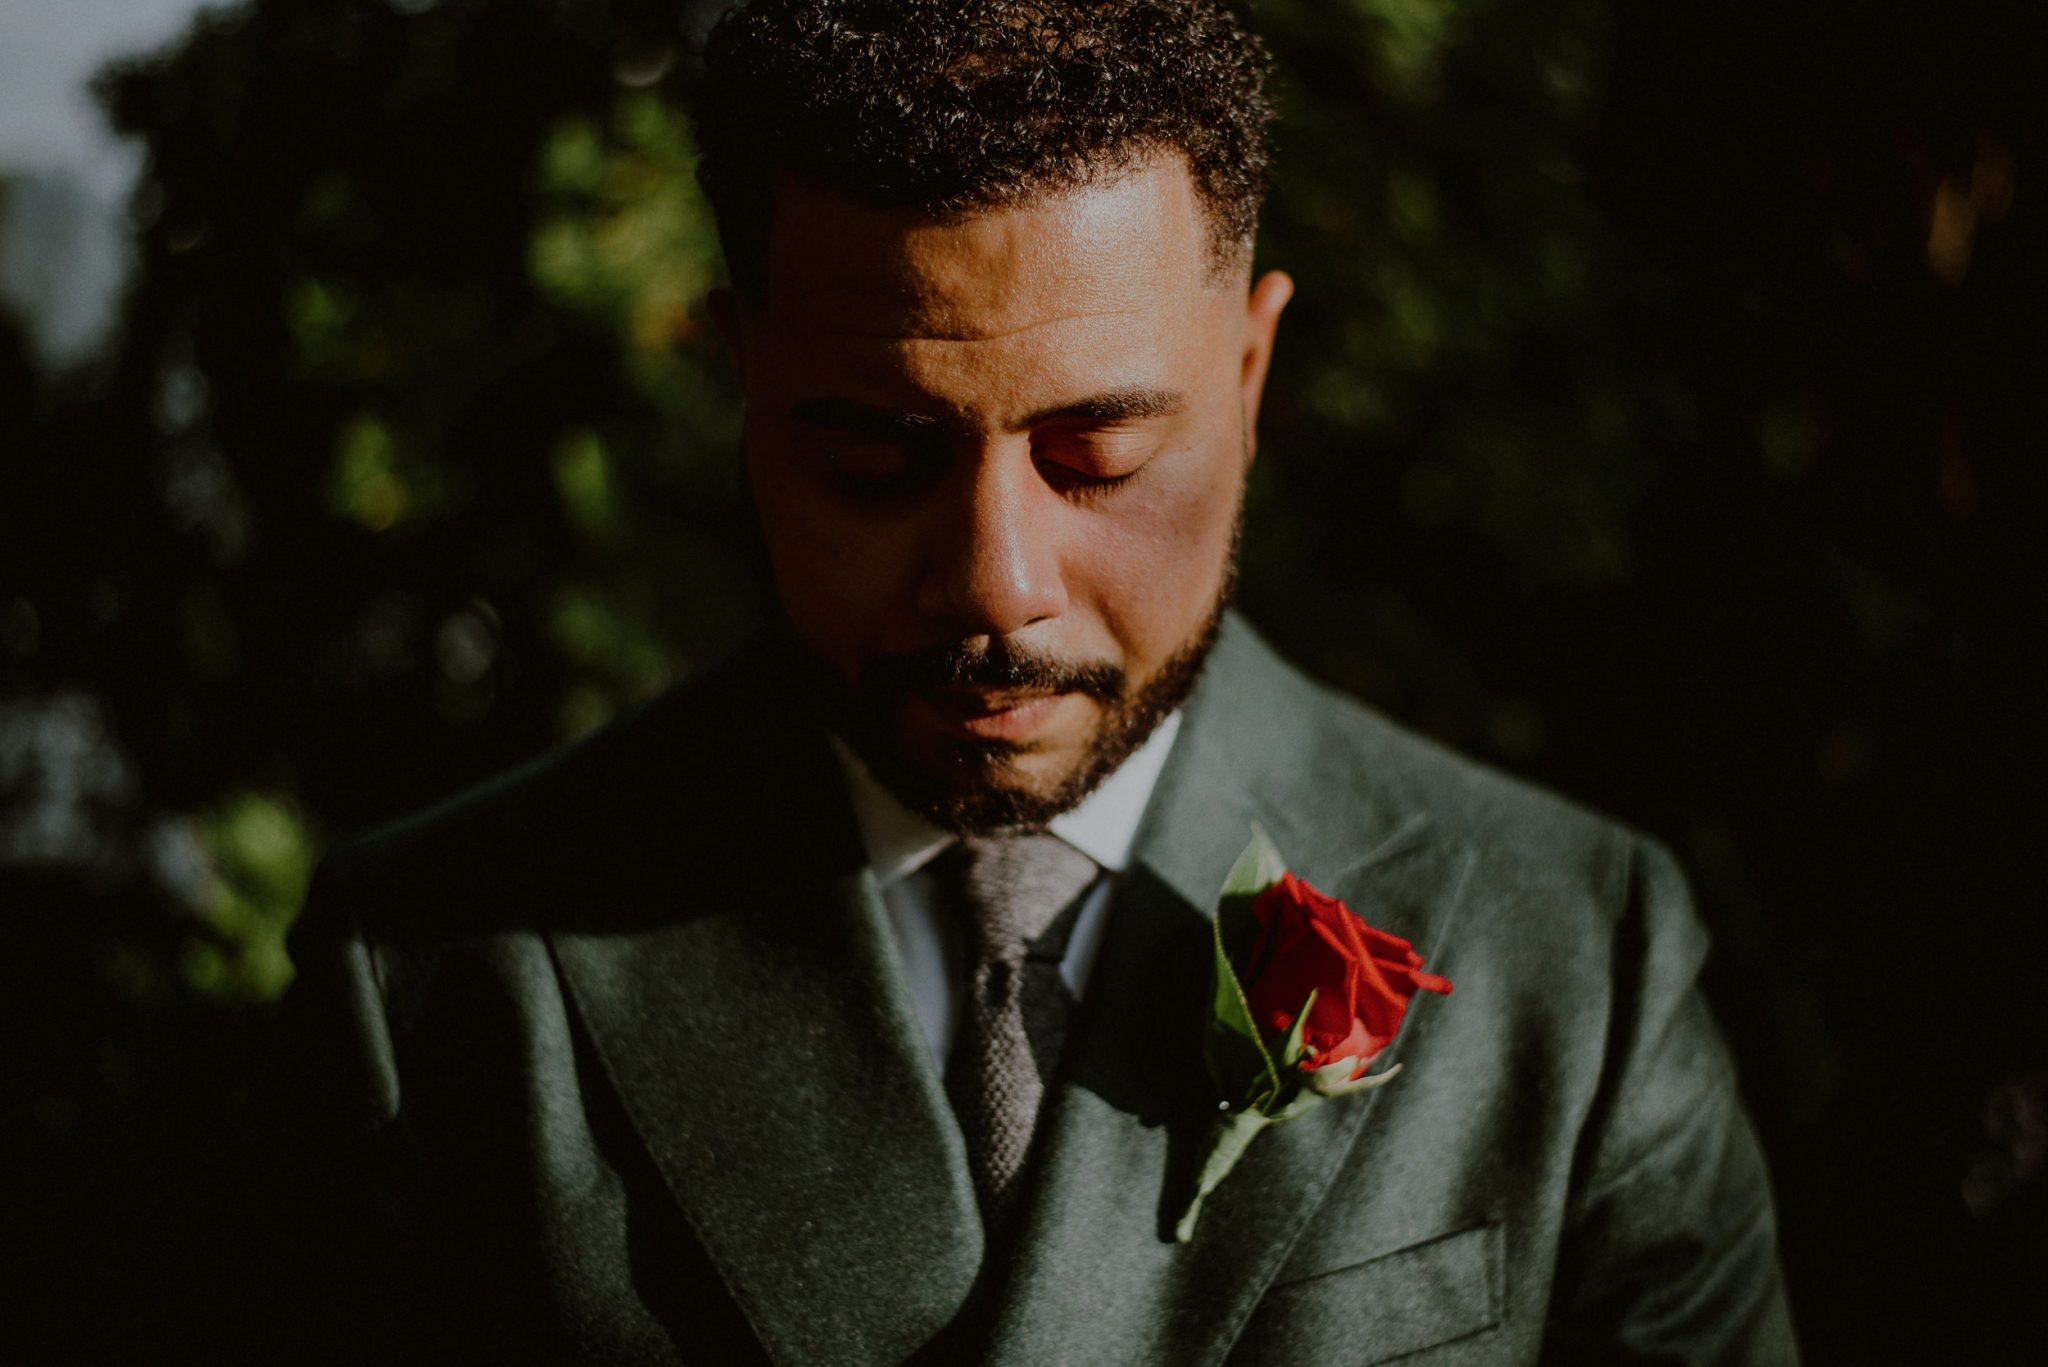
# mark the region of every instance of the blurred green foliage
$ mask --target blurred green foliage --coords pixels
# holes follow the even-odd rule
[[[285,936],[307,891],[314,855],[303,821],[285,802],[247,792],[231,795],[217,810],[201,818],[199,839],[215,877],[200,910],[209,936],[189,937],[178,950],[177,969],[186,987],[208,999],[226,1003],[272,1001],[289,985],[293,970],[285,949]]]
[[[2043,804],[2040,679],[2048,557],[2038,536],[2044,283],[2034,104],[2017,2],[1612,5],[1605,0],[1264,0],[1283,116],[1260,262],[1295,274],[1255,470],[1242,597],[1251,616],[1311,670],[1469,752],[1533,775],[1673,841],[1694,872],[1718,946],[1711,979],[1778,1174],[1794,1292],[1814,1362],[1892,1360],[1911,1336],[1862,1313],[1870,1298],[1950,1303],[1940,1350],[1990,1361],[2040,1260],[2037,1212],[1970,1217],[1958,1197],[1991,1086],[2048,1063],[2033,971],[2044,949],[2027,850]],[[0,802],[0,864],[13,944],[0,1032],[39,1043],[7,1061],[5,1181],[60,1279],[162,1199],[165,1163],[232,1177],[236,1139],[213,1131],[254,1065],[314,851],[573,736],[719,653],[758,615],[764,588],[738,469],[736,403],[700,300],[721,269],[680,108],[710,4],[645,0],[256,0],[205,14],[174,49],[106,76],[105,107],[148,154],[136,210],[139,269],[109,354],[78,375],[44,376],[1,324]],[[1957,993],[1930,964],[1974,960],[1975,990]],[[130,1136],[182,1135],[175,1159],[143,1157]],[[204,1208],[177,1209],[162,1224],[203,1233]]]

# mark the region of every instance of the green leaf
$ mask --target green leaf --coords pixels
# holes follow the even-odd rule
[[[1219,895],[1217,920],[1225,950],[1236,964],[1244,964],[1257,933],[1257,923],[1250,911],[1258,896],[1280,880],[1287,870],[1284,859],[1261,827],[1254,822],[1251,841],[1228,873]]]
[[[1242,895],[1256,896],[1281,879],[1288,869],[1284,859],[1262,827],[1253,822],[1251,841],[1235,863],[1226,878],[1221,895],[1225,900]]]
[[[1226,1097],[1243,1096],[1245,1108],[1257,1110],[1269,1106],[1281,1089],[1281,1077],[1253,1019],[1247,999],[1226,952],[1219,920],[1212,933],[1215,993],[1207,1039],[1207,1058],[1220,1095]]]
[[[1260,826],[1253,824],[1251,841],[1225,878],[1213,927],[1215,991],[1206,1055],[1221,1096],[1242,1099],[1242,1109],[1269,1110],[1283,1093],[1284,1079],[1252,1014],[1235,967],[1245,957],[1258,928],[1250,910],[1254,899],[1286,873],[1285,861]]]
[[[1222,1097],[1242,1098],[1242,1108],[1269,1111],[1280,1098],[1287,1083],[1251,1013],[1236,966],[1245,962],[1258,929],[1250,910],[1256,898],[1287,871],[1284,860],[1263,829],[1254,822],[1251,841],[1225,877],[1214,921],[1215,999],[1209,1038],[1208,1060]]]
[[[1355,1059],[1344,1059],[1309,1073],[1308,1087],[1311,1092],[1322,1097],[1337,1097],[1370,1090],[1392,1080],[1401,1070],[1401,1065],[1397,1063],[1380,1073],[1367,1075],[1352,1082],[1348,1075],[1356,1066]]]
[[[1292,1072],[1298,1071],[1298,1066],[1304,1051],[1304,1035],[1306,1022],[1319,991],[1313,988],[1307,1000],[1297,1014],[1281,1048],[1279,1062],[1281,1067]]]

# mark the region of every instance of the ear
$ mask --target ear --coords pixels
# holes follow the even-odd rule
[[[724,343],[734,369],[736,379],[743,388],[745,381],[745,356],[742,305],[734,288],[730,286],[719,286],[710,290],[706,297],[706,304],[714,326]]]
[[[1257,280],[1249,292],[1246,303],[1246,322],[1241,368],[1241,406],[1243,415],[1245,448],[1248,455],[1257,452],[1257,422],[1264,385],[1272,356],[1279,317],[1294,293],[1294,282],[1286,273],[1272,270]]]

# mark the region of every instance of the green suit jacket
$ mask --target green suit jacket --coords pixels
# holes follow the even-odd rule
[[[1670,857],[1615,825],[1436,749],[1304,679],[1232,619],[1196,695],[1138,836],[1042,1127],[1017,1246],[987,1257],[957,1130],[913,1012],[833,758],[757,650],[741,655],[564,751],[328,858],[296,934],[289,1142],[307,1161],[278,1200],[292,1233],[276,1323],[295,1359],[883,1365],[907,1360],[1131,1364],[1793,1362],[1765,1171],[1722,1044],[1695,987],[1706,943]],[[1209,1202],[1192,1243],[1171,1239],[1215,1104],[1199,1052],[1208,988],[1209,909],[1256,820],[1303,876],[1422,949],[1456,994],[1418,998],[1395,1044],[1399,1080],[1265,1132]]]

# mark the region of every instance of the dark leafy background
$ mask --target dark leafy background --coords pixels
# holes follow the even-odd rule
[[[2019,0],[1765,3],[1761,0],[1267,0],[1285,118],[1262,258],[1296,275],[1254,488],[1243,604],[1292,656],[1400,719],[1665,837],[1689,864],[1718,945],[1709,980],[1775,1168],[1793,1300],[1813,1363],[2039,1361],[2048,1275],[2048,1029],[2042,982],[2043,390],[2042,58]],[[117,342],[80,372],[44,375],[14,325],[0,322],[0,1039],[0,1188],[26,1297],[74,1356],[140,1351],[95,1304],[173,1302],[215,1269],[228,1191],[254,1140],[230,1121],[290,968],[281,944],[318,849],[579,732],[720,652],[759,604],[734,459],[735,404],[698,301],[719,268],[678,103],[710,5],[640,0],[254,0],[101,82],[110,118],[148,147],[134,212],[141,261]]]

